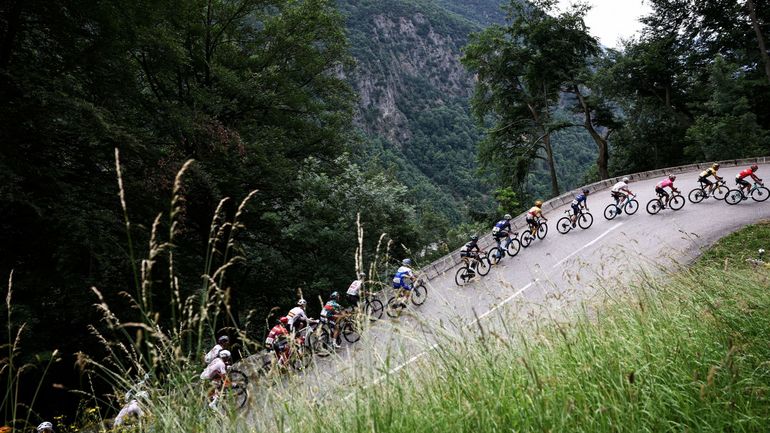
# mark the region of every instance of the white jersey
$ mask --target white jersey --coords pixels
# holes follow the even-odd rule
[[[137,419],[143,417],[144,413],[136,399],[132,399],[129,403],[122,408],[119,413],[116,417],[114,421],[114,426],[120,426],[125,422],[127,417],[132,416],[136,417]]]
[[[201,373],[200,378],[204,380],[212,380],[219,377],[223,377],[227,372],[227,367],[225,363],[221,358],[217,357],[211,362],[209,364],[203,372]]]
[[[346,293],[348,295],[357,296],[359,292],[362,285],[362,281],[360,280],[354,280],[350,285]]]
[[[308,321],[308,318],[305,312],[301,307],[298,306],[293,308],[288,312],[287,316],[289,320],[288,324],[291,328],[294,324],[298,319],[301,320]]]
[[[218,357],[219,353],[223,348],[221,345],[217,344],[204,356],[204,361],[207,365],[211,363],[214,359]]]
[[[628,187],[628,186],[625,182],[619,181],[611,188],[611,191],[616,193],[621,191],[621,190],[629,188]]]
[[[393,279],[393,283],[398,284],[402,283],[402,279],[407,279],[407,281],[414,279],[414,275],[412,269],[407,266],[402,266],[398,268],[396,273]]]

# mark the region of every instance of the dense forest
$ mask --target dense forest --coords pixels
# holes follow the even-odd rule
[[[0,276],[11,277],[2,319],[16,348],[3,362],[25,367],[16,398],[7,386],[2,409],[6,422],[16,415],[14,401],[29,403],[42,376],[47,376],[33,409],[44,416],[75,412],[78,402],[70,391],[93,386],[82,373],[81,351],[98,362],[110,357],[94,333],[105,327],[93,286],[125,321],[148,321],[157,329],[175,325],[174,300],[217,292],[214,318],[198,331],[198,342],[222,329],[239,330],[259,341],[275,310],[285,310],[302,293],[314,315],[330,291],[344,289],[359,269],[382,282],[400,258],[409,255],[425,263],[419,252],[438,241],[446,249],[502,212],[518,212],[535,196],[544,198],[605,176],[691,162],[770,153],[770,63],[766,46],[770,5],[749,0],[727,5],[720,1],[654,0],[643,32],[618,51],[601,47],[585,28],[583,7],[557,12],[552,1],[513,2],[500,10],[497,1],[425,0],[374,1],[330,0],[160,0],[151,2],[11,0],[0,4]],[[180,351],[195,352],[198,346],[180,342]]]

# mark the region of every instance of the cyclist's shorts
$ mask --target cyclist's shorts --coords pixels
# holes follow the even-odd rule
[[[615,198],[622,198],[626,196],[626,194],[622,192],[618,191],[611,191],[611,196]]]
[[[402,282],[400,283],[394,283],[393,285],[394,289],[402,289],[407,291],[411,291],[412,289],[411,285],[410,285],[406,283]]]
[[[288,345],[288,341],[284,340],[280,340],[280,341],[274,343],[273,345],[273,349],[277,352],[282,352],[286,350]]]
[[[698,182],[702,183],[708,186],[714,184],[710,180],[705,177],[699,177]]]
[[[580,205],[578,204],[572,204],[571,207],[575,215],[579,214],[580,212]]]
[[[741,178],[736,177],[736,183],[741,185],[743,186],[750,187],[751,185],[749,182],[744,179],[739,179]]]
[[[527,214],[526,221],[527,223],[531,225],[535,225],[536,223],[536,222],[535,218],[528,215]]]
[[[492,234],[495,239],[499,239],[504,238],[509,236],[509,235],[508,231],[502,230]]]
[[[670,195],[662,188],[656,187],[655,190],[656,193],[660,195],[666,196]]]
[[[346,294],[346,298],[349,304],[352,305],[357,306],[359,302],[360,298],[360,296],[358,295]]]

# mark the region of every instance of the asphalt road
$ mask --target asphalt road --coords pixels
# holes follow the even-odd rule
[[[680,211],[665,209],[656,215],[649,215],[645,209],[647,202],[655,197],[654,186],[661,178],[630,183],[630,187],[641,207],[633,216],[621,215],[608,222],[603,215],[604,209],[612,200],[607,189],[588,196],[588,206],[594,217],[594,224],[587,230],[577,228],[564,236],[556,231],[556,222],[567,208],[563,207],[547,214],[549,230],[545,240],[536,240],[514,258],[506,257],[485,277],[463,287],[456,286],[454,279],[455,268],[427,283],[429,294],[426,303],[396,319],[383,318],[372,326],[355,345],[345,345],[338,355],[321,360],[302,377],[278,379],[280,385],[270,392],[280,393],[300,386],[316,399],[328,394],[339,396],[352,380],[364,384],[375,384],[387,375],[408,368],[420,359],[427,358],[438,341],[462,333],[493,316],[505,316],[504,320],[536,322],[546,315],[550,318],[568,317],[578,311],[574,307],[601,294],[614,284],[624,285],[638,274],[639,269],[651,269],[656,272],[686,264],[719,238],[745,225],[770,217],[770,200],[760,203],[749,200],[734,206],[710,198],[697,205],[688,201]],[[251,418],[260,419],[259,413],[269,409],[274,396],[266,400],[264,390],[252,389]],[[697,172],[678,175],[675,185],[685,197],[697,184]],[[734,177],[742,167],[720,169],[729,187],[734,188]],[[758,174],[770,182],[770,165],[760,166]]]

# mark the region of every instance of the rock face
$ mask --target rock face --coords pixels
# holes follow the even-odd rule
[[[480,133],[471,117],[469,99],[473,90],[473,79],[460,62],[462,47],[466,45],[470,33],[479,31],[493,19],[500,22],[504,19],[499,0],[339,0],[340,8],[346,17],[351,50],[357,64],[349,80],[360,97],[355,122],[370,141],[378,143],[370,153],[387,154],[383,162],[396,165],[401,173],[396,173],[409,186],[417,190],[418,198],[434,204],[433,208],[456,223],[465,219],[457,208],[470,197],[480,198],[490,189],[473,178],[476,170],[475,146]]]

